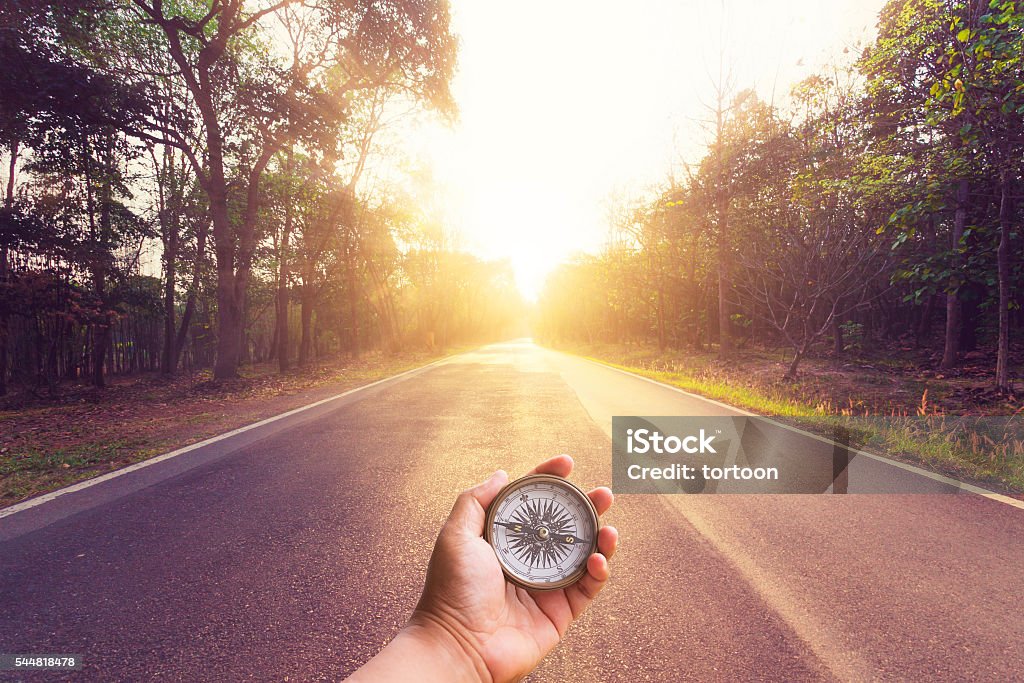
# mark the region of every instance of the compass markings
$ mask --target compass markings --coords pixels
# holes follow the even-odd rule
[[[566,510],[552,499],[536,499],[518,507],[512,515],[510,524],[522,525],[517,527],[505,526],[509,542],[508,546],[515,557],[532,568],[545,569],[558,566],[571,553],[571,547],[553,541],[557,537],[576,534],[574,519]],[[549,535],[544,539],[538,538],[537,529],[547,529]]]

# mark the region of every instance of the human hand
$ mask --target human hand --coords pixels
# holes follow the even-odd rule
[[[609,578],[608,560],[615,552],[618,536],[616,528],[603,526],[598,535],[598,551],[588,558],[586,574],[577,582],[565,588],[551,591],[531,591],[507,582],[493,549],[483,537],[486,509],[499,491],[509,481],[506,473],[498,471],[485,482],[460,494],[438,538],[429,564],[424,591],[410,621],[410,628],[447,645],[456,657],[461,653],[471,675],[483,680],[504,681],[516,680],[530,672],[555,645],[601,590]],[[570,456],[562,455],[542,463],[531,472],[568,477],[574,464]],[[601,486],[588,494],[599,514],[603,514],[613,503],[612,491]]]
[[[577,583],[554,591],[531,591],[507,582],[491,545],[483,538],[486,509],[509,478],[500,470],[483,483],[460,494],[437,539],[428,568],[423,594],[409,622],[383,650],[349,677],[349,683],[360,681],[513,681],[529,673],[556,644],[604,586],[609,577],[608,559],[615,553],[619,533],[611,526],[601,528],[598,535],[598,552],[588,557],[587,572]],[[566,478],[574,465],[570,456],[560,455],[537,466],[530,474],[552,474]],[[599,514],[603,514],[613,503],[612,491],[601,486],[588,494]]]

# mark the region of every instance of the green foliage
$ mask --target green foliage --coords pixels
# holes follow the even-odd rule
[[[580,259],[553,276],[541,301],[542,330],[548,338],[587,342],[659,339],[659,345],[700,347],[719,336],[716,301],[724,290],[727,326],[736,338],[789,346],[800,357],[838,327],[855,348],[880,335],[912,334],[926,344],[937,297],[957,293],[973,310],[970,327],[989,325],[998,284],[999,194],[1009,186],[1010,240],[1018,240],[1021,212],[1017,201],[1022,184],[1024,81],[1024,15],[1018,3],[996,0],[988,6],[962,0],[890,0],[880,15],[878,37],[851,69],[837,67],[799,82],[783,110],[769,106],[747,91],[720,107],[721,127],[700,162],[649,201],[630,208],[617,226],[621,241],[599,257]],[[1008,272],[1018,298],[1022,271],[1016,263]],[[962,187],[968,187],[966,200],[957,199]]]

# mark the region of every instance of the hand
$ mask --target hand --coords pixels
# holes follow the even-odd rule
[[[483,483],[460,494],[438,538],[429,564],[424,592],[409,625],[442,638],[445,633],[464,655],[468,664],[480,679],[499,681],[515,680],[529,673],[556,644],[604,586],[609,577],[608,559],[615,553],[618,535],[614,527],[604,526],[598,534],[598,551],[588,558],[587,573],[577,582],[565,588],[552,591],[529,591],[506,581],[493,549],[483,537],[486,508],[509,479],[503,471],[498,471]],[[531,472],[568,476],[574,464],[570,456],[562,455],[544,462]],[[613,495],[608,488],[599,487],[588,494],[600,515],[612,505]]]
[[[381,682],[400,681],[512,681],[528,674],[556,644],[604,586],[609,577],[608,559],[615,553],[618,535],[614,527],[601,527],[598,536],[598,551],[588,558],[587,573],[573,585],[554,591],[528,591],[506,581],[492,547],[483,538],[486,508],[509,479],[506,473],[500,470],[483,483],[460,494],[436,542],[428,568],[424,592],[406,627],[376,656],[357,670],[348,680]],[[530,472],[569,476],[573,466],[572,458],[562,454],[543,463]],[[587,494],[601,515],[613,504],[612,491],[601,486]]]

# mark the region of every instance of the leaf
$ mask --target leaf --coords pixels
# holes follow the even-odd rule
[[[959,42],[967,42],[971,35],[971,31],[968,27],[958,32],[956,37]]]

